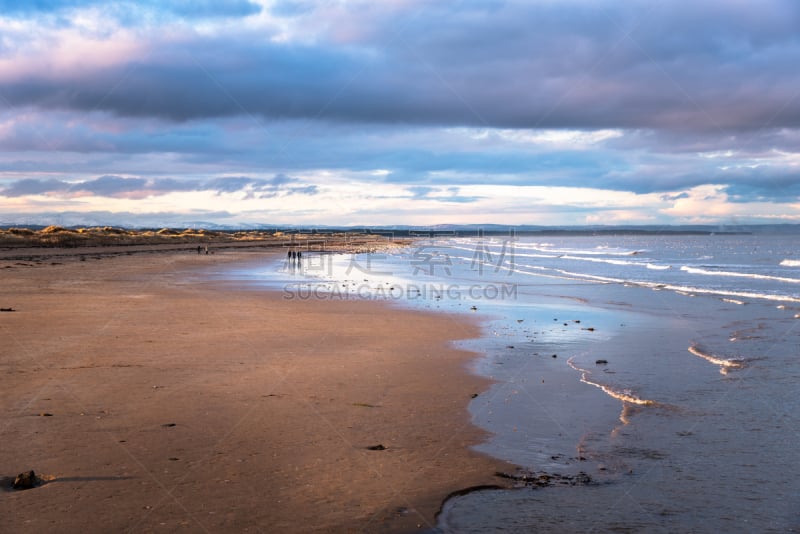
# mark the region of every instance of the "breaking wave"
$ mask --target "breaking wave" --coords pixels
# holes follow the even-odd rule
[[[800,283],[800,279],[794,278],[773,276],[753,273],[745,273],[733,271],[711,270],[686,266],[682,266],[680,270],[692,274],[718,276],[748,278],[762,280],[767,280],[791,283]]]
[[[693,343],[688,349],[690,353],[714,364],[720,366],[720,374],[727,374],[730,369],[740,369],[746,366],[743,359],[733,359],[723,358],[708,351]]]
[[[590,379],[591,371],[578,367],[574,362],[574,357],[568,360],[567,363],[571,368],[581,373],[580,381],[598,388],[610,396],[623,402],[643,406],[655,406],[660,404],[656,401],[640,398],[628,389],[617,389],[602,383],[594,381]]]

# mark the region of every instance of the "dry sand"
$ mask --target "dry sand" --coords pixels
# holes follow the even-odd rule
[[[24,261],[0,259],[0,308],[14,308],[14,312],[0,312],[0,409],[0,476],[11,477],[30,468],[51,481],[28,491],[0,491],[1,530],[48,532],[107,531],[316,531],[347,532],[408,531],[431,526],[443,498],[451,492],[476,485],[504,483],[493,472],[512,468],[468,449],[486,437],[470,424],[466,407],[472,394],[486,390],[487,382],[466,372],[466,363],[476,355],[451,349],[447,341],[479,335],[476,326],[459,318],[406,311],[371,302],[283,300],[281,294],[233,288],[210,282],[192,283],[185,275],[198,267],[255,257],[253,253],[234,252],[205,256],[188,253],[143,254],[78,261],[78,257]],[[367,450],[381,443],[387,450]]]

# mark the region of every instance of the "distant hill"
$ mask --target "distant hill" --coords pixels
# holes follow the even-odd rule
[[[398,237],[409,236],[438,236],[451,235],[458,236],[499,235],[661,235],[762,234],[800,235],[800,224],[740,225],[631,225],[557,226],[488,224],[476,225],[461,225],[453,224],[426,226],[394,225],[378,226],[342,226],[320,225],[315,226],[259,224],[233,225],[218,224],[205,221],[195,221],[187,224],[165,228],[184,231],[188,228],[216,232],[254,231],[323,234],[340,232],[393,234]],[[25,228],[36,231],[40,231],[48,227],[41,225],[15,224],[6,222],[0,225],[0,229]],[[124,230],[155,231],[162,227],[130,226],[116,226]],[[83,226],[62,226],[67,229],[77,230]]]

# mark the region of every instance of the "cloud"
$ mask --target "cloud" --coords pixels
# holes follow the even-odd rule
[[[191,18],[228,17],[240,17],[257,14],[261,11],[261,7],[256,3],[245,0],[227,0],[222,2],[211,0],[174,0],[168,1],[144,0],[110,3],[103,0],[39,0],[22,2],[15,0],[0,0],[0,11],[6,16],[28,16],[96,6],[124,13],[145,8],[153,11]]]
[[[408,187],[407,190],[411,195],[411,200],[431,200],[439,202],[452,203],[471,203],[479,200],[483,197],[477,196],[470,196],[460,195],[460,187],[453,187],[443,188],[423,186]]]
[[[128,178],[110,175],[105,175],[89,181],[75,183],[69,187],[68,192],[75,194],[90,194],[96,196],[102,196],[111,197],[128,195],[142,190],[147,184],[147,180],[140,178]]]
[[[232,212],[285,211],[295,215],[379,222],[383,214],[418,220],[477,214],[502,220],[510,209],[523,218],[532,205],[543,215],[556,197],[545,195],[519,205],[517,195],[545,189],[592,190],[594,196],[621,198],[620,193],[651,199],[646,207],[586,201],[556,215],[587,221],[592,209],[639,220],[687,216],[688,209],[657,212],[662,204],[695,208],[705,200],[717,206],[708,216],[740,215],[750,209],[763,216],[773,204],[782,204],[781,217],[791,218],[800,195],[797,171],[800,167],[800,71],[794,67],[800,54],[800,4],[789,0],[765,0],[757,4],[724,0],[656,2],[645,0],[618,2],[559,1],[445,2],[394,0],[389,2],[292,0],[172,3],[51,0],[12,3],[0,0],[0,193],[4,209],[23,204],[36,211],[59,204],[95,209],[112,206],[125,213],[206,204]]]
[[[689,194],[686,192],[682,192],[682,193],[670,195],[671,194],[666,194],[661,196],[662,201],[674,201],[689,198]]]
[[[200,192],[205,191],[220,194],[244,193],[246,198],[269,198],[281,196],[301,195],[312,196],[320,192],[316,184],[309,184],[283,174],[278,174],[271,178],[231,177],[223,176],[200,181],[196,180],[179,180],[172,178],[155,178],[127,177],[108,175],[82,181],[69,182],[53,179],[40,179],[28,178],[15,181],[8,186],[0,190],[0,196],[11,197],[60,194],[75,197],[91,195],[98,197],[125,198],[143,198],[163,195],[176,192]]]
[[[303,184],[298,180],[283,174],[278,174],[269,179],[242,177],[223,177],[212,179],[197,186],[198,190],[205,190],[214,191],[218,193],[231,193],[243,191],[247,193],[247,198],[270,198],[279,196],[298,195],[312,196],[318,193],[318,186],[311,184]]]
[[[634,128],[718,131],[800,126],[800,100],[794,98],[800,72],[792,68],[800,51],[800,6],[790,0],[768,0],[758,3],[680,0],[661,5],[641,0],[612,5],[571,0],[563,2],[508,2],[487,7],[476,3],[419,5],[377,4],[368,9],[359,3],[305,10],[302,3],[280,4],[277,11],[296,28],[281,40],[264,39],[263,28],[181,33],[178,37],[153,30],[143,30],[159,54],[144,54],[111,66],[86,66],[84,75],[42,73],[14,77],[14,60],[0,80],[0,89],[13,106],[31,105],[48,109],[105,110],[121,116],[158,117],[177,121],[244,114],[269,118],[322,118],[344,121],[511,128],[593,129]],[[171,10],[189,9],[179,2]],[[16,62],[28,62],[30,58],[20,55]],[[304,33],[308,27],[319,29],[313,34]]]
[[[51,179],[44,180],[34,179],[24,179],[14,182],[9,186],[0,190],[0,195],[8,197],[15,197],[31,195],[38,195],[56,192],[65,192],[69,190],[70,184],[61,180]]]

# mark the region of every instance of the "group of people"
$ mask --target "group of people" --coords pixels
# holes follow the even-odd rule
[[[287,252],[288,266],[292,272],[296,272],[297,270],[302,268],[302,252],[298,250],[290,250]]]

